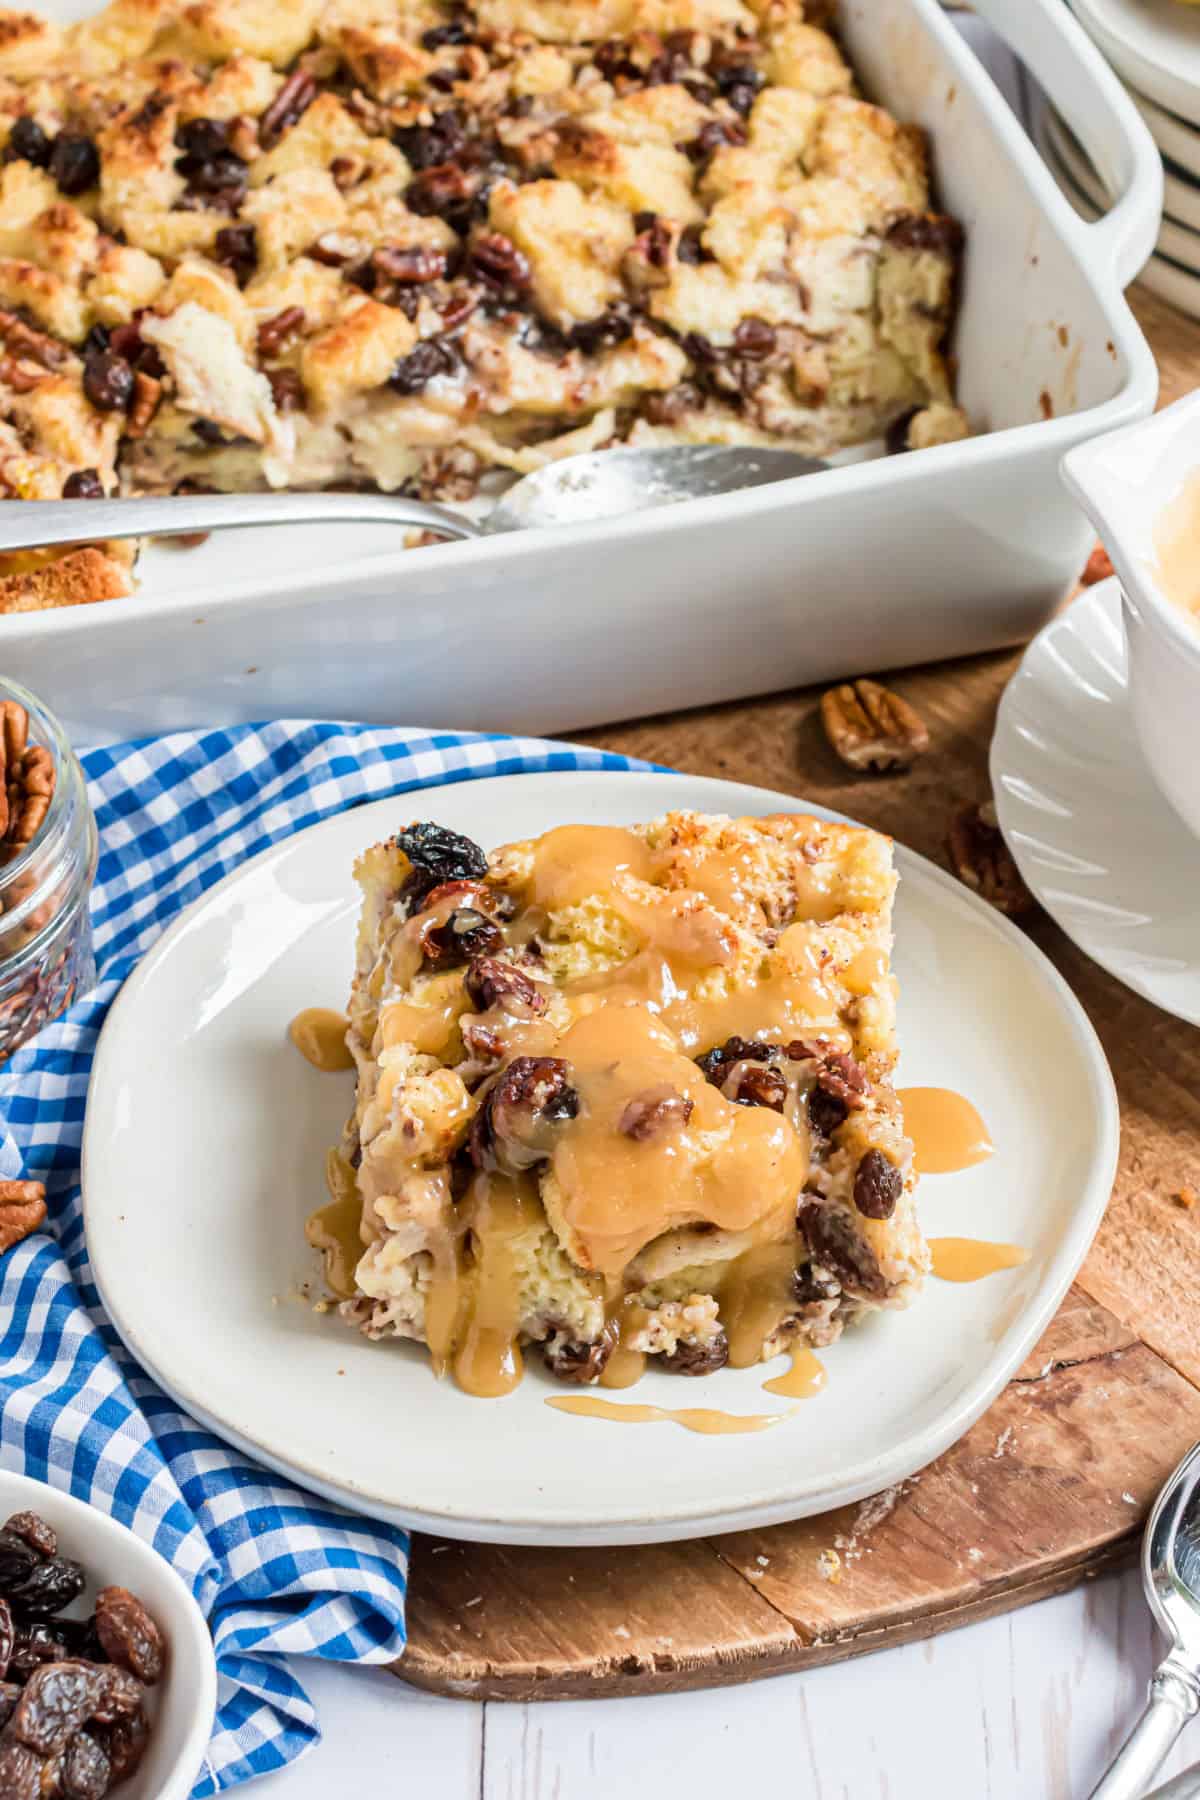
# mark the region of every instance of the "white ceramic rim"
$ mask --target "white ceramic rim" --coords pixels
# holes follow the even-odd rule
[[[1009,1381],[1053,1318],[1092,1242],[1110,1198],[1119,1150],[1119,1108],[1113,1079],[1097,1036],[1080,1001],[1047,957],[1014,925],[928,859],[897,843],[897,871],[916,871],[1009,941],[1029,965],[1031,978],[1054,997],[1076,1044],[1093,1101],[1098,1130],[1093,1155],[1070,1223],[1047,1267],[1054,1275],[1027,1314],[1005,1357],[992,1360],[937,1427],[842,1470],[838,1485],[819,1495],[823,1511],[873,1495],[933,1461],[962,1436]],[[104,1253],[88,1239],[93,1273],[106,1313],[138,1363],[192,1417],[260,1463],[336,1503],[413,1529],[474,1541],[537,1544],[551,1534],[557,1543],[649,1542],[775,1523],[798,1517],[797,1506],[814,1497],[801,1486],[764,1495],[740,1508],[735,1519],[706,1512],[702,1501],[586,1529],[575,1514],[561,1516],[535,1512],[522,1519],[487,1514],[479,1508],[432,1511],[394,1505],[328,1479],[313,1465],[269,1452],[208,1409],[188,1374],[195,1361],[165,1371],[134,1329],[127,1329],[109,1300]],[[133,1008],[178,939],[191,930],[193,919],[211,900],[286,853],[298,836],[318,833],[338,820],[324,820],[263,850],[196,899],[164,932],[123,986],[100,1033],[92,1079],[107,1078],[106,1043],[115,1041],[109,1024]],[[710,778],[681,776],[703,784],[705,809],[755,813],[802,810],[832,821],[856,822],[796,796]],[[646,784],[649,795],[664,776],[640,771],[583,771],[590,780],[601,774],[614,782]],[[480,778],[480,784],[560,781],[567,796],[572,772]],[[92,1141],[85,1123],[82,1157],[85,1233],[90,1164],[105,1148]]]
[[[785,491],[800,496],[803,483],[821,482],[823,494],[884,495],[900,514],[907,485],[957,467],[968,473],[1031,447],[1065,446],[1078,438],[1083,417],[1098,431],[1127,413],[1131,397],[1144,388],[1157,392],[1157,367],[1123,291],[1140,256],[1147,213],[1161,206],[1161,166],[1156,149],[1123,87],[1061,0],[978,0],[975,8],[1005,39],[1012,38],[1036,75],[1038,47],[1051,38],[1068,44],[1099,101],[1108,109],[1089,123],[1118,150],[1130,173],[1126,190],[1107,217],[1090,224],[1076,214],[983,65],[946,16],[938,0],[907,0],[937,41],[949,81],[974,92],[986,107],[1006,152],[1102,306],[1105,328],[1128,373],[1119,392],[1098,406],[923,450],[918,457],[882,458],[719,497],[702,498],[621,518],[546,528],[571,534],[581,556],[604,556],[611,542],[690,533],[698,524],[727,522],[750,531],[759,513],[777,507]],[[412,558],[435,553],[448,577],[482,555],[501,561],[527,556],[532,548],[523,532],[504,536],[347,560],[338,571],[343,584],[362,576],[395,579],[403,602],[403,573]],[[287,574],[205,595],[205,613],[215,621],[224,609],[252,599],[257,611],[277,612],[293,604],[295,576]],[[0,647],[12,616],[25,642],[81,629],[76,608],[58,608],[34,614],[0,615]],[[173,596],[166,593],[133,601],[141,618],[155,618],[181,609]],[[104,630],[106,615],[84,621],[89,631]]]
[[[1146,558],[1135,548],[1111,509],[1098,468],[1111,446],[1144,446],[1148,459],[1176,438],[1192,440],[1192,469],[1200,469],[1200,388],[1150,417],[1073,448],[1062,460],[1061,473],[1068,490],[1089,516],[1105,544],[1121,582],[1125,601],[1139,621],[1153,620],[1153,629],[1169,638],[1174,649],[1186,659],[1200,676],[1200,632],[1184,620],[1181,610],[1161,591]],[[1197,312],[1200,317],[1200,279],[1172,263],[1166,264],[1181,284],[1186,281],[1195,291]],[[1165,506],[1174,495],[1164,494],[1161,504]],[[1181,481],[1188,468],[1180,467]]]
[[[1178,168],[1189,174],[1200,178],[1200,130],[1132,88],[1127,88],[1128,96],[1145,122],[1160,150]]]
[[[184,1736],[166,1784],[160,1787],[153,1800],[187,1800],[204,1764],[216,1714],[217,1676],[215,1654],[207,1622],[189,1588],[172,1565],[149,1543],[109,1514],[62,1489],[0,1463],[0,1484],[17,1483],[25,1492],[30,1510],[51,1510],[55,1515],[55,1529],[64,1533],[69,1529],[57,1522],[60,1512],[72,1520],[70,1552],[86,1564],[96,1563],[96,1574],[103,1574],[103,1546],[110,1539],[132,1540],[141,1554],[155,1563],[175,1597],[177,1612],[170,1622],[159,1619],[169,1639],[168,1654],[182,1623],[200,1671],[200,1689],[194,1694],[194,1718]]]

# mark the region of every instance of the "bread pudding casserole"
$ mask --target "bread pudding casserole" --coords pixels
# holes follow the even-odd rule
[[[414,824],[363,854],[356,871],[363,893],[348,1040],[357,1068],[357,1105],[327,1170],[333,1201],[309,1222],[345,1317],[371,1337],[416,1338],[470,1394],[502,1395],[521,1379],[523,1345],[537,1344],[551,1373],[568,1382],[628,1386],[648,1358],[688,1375],[757,1364],[792,1346],[830,1344],[854,1318],[911,1301],[929,1265],[914,1206],[915,1172],[895,1089],[894,983],[889,971],[894,874],[890,840],[872,831],[797,815],[735,820],[680,811],[634,828],[566,826],[487,855],[472,841],[430,823]]]
[[[963,243],[958,224],[933,210],[926,138],[857,93],[827,0],[191,0],[112,0],[105,11],[63,30],[28,12],[0,11],[0,494],[23,498],[361,484],[451,500],[469,497],[485,470],[531,471],[551,458],[611,444],[764,443],[821,455],[890,432],[894,447],[919,448],[965,434],[944,354]],[[0,563],[0,611],[93,600],[129,591],[129,550],[94,547]]]

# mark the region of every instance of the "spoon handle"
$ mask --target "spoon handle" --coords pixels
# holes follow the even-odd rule
[[[170,536],[238,527],[328,522],[379,523],[430,528],[454,539],[479,536],[479,527],[446,509],[396,494],[347,492],[298,491],[272,493],[212,494],[59,501],[0,501],[0,551],[70,542],[137,536]]]
[[[1090,1800],[1141,1800],[1186,1723],[1200,1709],[1200,1688],[1192,1671],[1172,1654],[1160,1666],[1151,1680],[1147,1707],[1099,1784],[1094,1788]]]

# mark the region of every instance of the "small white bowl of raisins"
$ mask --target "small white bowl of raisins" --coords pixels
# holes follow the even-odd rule
[[[200,1771],[215,1712],[217,1671],[206,1619],[182,1580],[156,1551],[103,1512],[31,1478],[0,1470],[0,1795],[5,1800],[108,1800],[186,1800]]]

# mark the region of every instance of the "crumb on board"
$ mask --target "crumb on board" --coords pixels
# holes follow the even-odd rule
[[[1013,1426],[1007,1426],[997,1439],[992,1455],[993,1460],[1002,1459],[1006,1454],[1013,1437]]]
[[[1126,1505],[1135,1506],[1138,1504],[1136,1497],[1127,1490],[1122,1492],[1121,1499]]]
[[[968,1560],[972,1563],[977,1563],[982,1561],[983,1555],[982,1551],[976,1547],[970,1547],[967,1552]]]
[[[759,1566],[764,1568],[769,1566],[770,1558],[760,1554],[756,1556],[756,1561]]]
[[[816,1559],[817,1572],[820,1579],[834,1583],[840,1582],[842,1578],[842,1562],[837,1550],[830,1548],[825,1548],[818,1553]]]
[[[483,1595],[478,1595],[464,1603],[465,1607],[470,1608],[482,1604]]]
[[[630,1631],[625,1625],[620,1625],[614,1628],[614,1636],[623,1640],[628,1640],[632,1636]]]
[[[1183,1209],[1190,1210],[1194,1208],[1197,1202],[1197,1191],[1191,1184],[1185,1184],[1178,1189],[1173,1196],[1176,1204]]]

